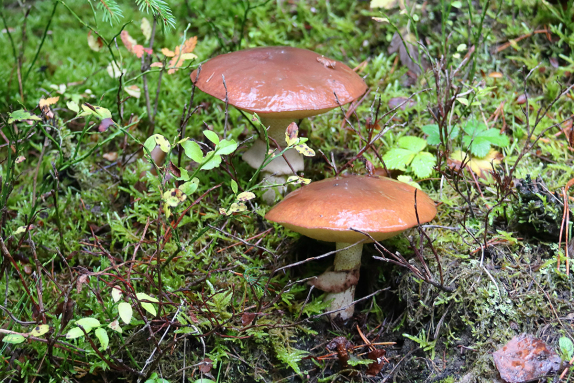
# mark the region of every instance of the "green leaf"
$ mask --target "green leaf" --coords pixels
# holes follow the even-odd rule
[[[232,153],[236,150],[238,145],[237,144],[234,140],[227,140],[223,139],[219,144],[217,148],[217,154],[222,155],[228,155]]]
[[[388,151],[383,157],[383,159],[388,169],[406,170],[406,166],[410,164],[416,154],[416,153],[406,149],[395,148]]]
[[[67,103],[67,107],[71,110],[77,113],[79,113],[79,105],[74,101],[68,101]]]
[[[97,319],[87,317],[89,318],[83,318],[79,320],[77,320],[75,324],[78,326],[82,326],[86,331],[87,332],[91,332],[92,328],[99,327],[101,323]]]
[[[427,134],[427,143],[430,145],[440,145],[440,137],[439,126],[435,124],[427,125],[421,128],[424,133]],[[448,136],[448,140],[453,140],[457,138],[460,132],[459,126],[455,126],[450,129]]]
[[[297,349],[286,346],[279,342],[273,342],[276,353],[279,360],[288,365],[299,375],[301,375],[301,371],[298,365],[298,362],[308,355],[307,351]]]
[[[141,300],[145,300],[153,302],[159,302],[157,299],[150,296],[144,293],[137,293],[136,296],[140,301],[141,306],[148,312],[153,316],[156,316],[157,314],[155,307],[151,303],[145,302],[141,302]]]
[[[203,163],[201,169],[204,170],[210,170],[217,167],[221,164],[222,159],[220,155],[217,154],[211,155],[215,152],[211,151],[207,153],[206,154],[205,159],[210,159]]]
[[[562,354],[569,360],[574,356],[574,344],[570,338],[566,337],[561,337],[559,340],[559,346]]]
[[[101,327],[100,327],[95,330],[95,334],[99,341],[103,349],[105,350],[108,348],[109,342],[109,338],[107,333],[105,329]]]
[[[13,344],[18,344],[24,342],[26,339],[23,335],[19,334],[9,334],[5,336],[4,335],[3,342]]]
[[[218,145],[220,141],[219,138],[215,132],[208,130],[204,130],[203,133],[209,141],[210,141],[216,145]]]
[[[491,144],[489,140],[482,137],[476,137],[472,142],[470,148],[471,153],[475,156],[480,158],[485,157],[488,153],[491,147]]]
[[[477,157],[485,157],[488,153],[492,144],[500,147],[505,147],[509,145],[509,138],[501,133],[496,129],[492,128],[488,129],[486,125],[475,120],[470,120],[464,128],[465,136],[463,136],[463,145],[470,146],[470,150],[473,155]]]
[[[409,184],[410,185],[419,189],[420,190],[422,190],[420,185],[416,182],[409,176],[405,175],[399,175],[397,178],[398,181]]]
[[[428,177],[432,174],[433,168],[436,163],[436,157],[428,152],[421,152],[416,155],[413,159],[410,165],[416,177],[420,178],[424,178]]]
[[[120,302],[118,306],[118,312],[120,316],[120,317],[125,324],[129,324],[131,320],[133,312],[132,308],[130,304],[126,302]]]
[[[10,124],[16,121],[21,121],[30,120],[41,121],[41,118],[29,112],[22,109],[9,113],[10,118],[8,119],[8,123]]]
[[[236,181],[235,180],[231,180],[231,188],[234,194],[237,194],[238,192],[238,185]]]
[[[66,339],[74,339],[85,336],[84,335],[84,332],[78,327],[74,327],[70,329],[66,335]],[[85,328],[86,332],[88,332],[87,328],[86,330]]]
[[[353,355],[351,355],[348,361],[348,363],[350,366],[367,365],[373,363],[373,360],[367,359],[361,359]]]
[[[180,175],[181,173],[180,177],[176,177],[177,180],[184,181],[188,181],[190,180],[190,176],[187,170],[183,167],[179,167]]]
[[[192,180],[181,185],[180,185],[179,189],[188,196],[192,194],[197,190],[199,182],[199,178],[194,177]]]
[[[50,327],[49,325],[45,324],[43,325],[39,325],[35,327],[34,328],[29,334],[32,336],[38,337],[43,335],[49,331]]]
[[[202,163],[204,159],[203,153],[198,143],[194,141],[190,140],[186,141],[181,144],[184,149],[186,156],[195,162],[200,163]]]
[[[85,104],[82,104],[82,106],[83,112],[78,115],[79,116],[87,116],[92,115],[97,117],[100,119],[112,118],[111,112],[108,109],[90,104],[91,108]]]
[[[156,146],[157,145],[154,136],[149,136],[144,143],[144,148],[151,153]]]
[[[398,146],[401,148],[409,150],[413,152],[419,152],[423,150],[426,146],[427,144],[426,140],[423,139],[418,137],[412,136],[408,136],[406,137],[401,137],[398,142]]]

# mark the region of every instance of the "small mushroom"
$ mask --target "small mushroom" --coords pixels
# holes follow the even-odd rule
[[[327,271],[316,279],[313,285],[329,293],[326,299],[332,301],[329,311],[346,308],[331,315],[334,319],[338,314],[344,321],[352,316],[355,287],[358,281],[363,243],[372,242],[370,238],[361,233],[367,233],[376,241],[387,239],[417,225],[417,213],[421,224],[428,222],[434,218],[437,212],[434,202],[423,192],[407,184],[384,177],[368,176],[347,176],[328,179],[309,184],[289,194],[279,203],[268,212],[265,218],[314,239],[336,243],[337,250],[332,271]],[[416,194],[416,212],[415,209],[415,190]]]
[[[327,58],[308,50],[290,47],[259,47],[230,53],[218,56],[203,64],[200,71],[196,69],[191,75],[192,82],[203,91],[221,100],[228,98],[228,103],[239,109],[259,115],[264,126],[268,127],[268,135],[276,141],[283,149],[286,145],[285,132],[290,123],[308,117],[324,113],[339,106],[354,101],[368,89],[363,80],[345,64]],[[263,175],[269,184],[284,183],[287,176],[293,173],[283,157],[278,157],[264,168]],[[242,157],[252,168],[259,168],[264,161],[267,145],[260,138]],[[289,150],[284,155],[295,172],[304,171],[303,156],[294,150]],[[263,197],[269,204],[275,200],[275,191],[269,190]],[[286,188],[282,187],[278,190],[283,194]]]

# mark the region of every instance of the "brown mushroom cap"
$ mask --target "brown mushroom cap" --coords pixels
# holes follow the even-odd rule
[[[289,47],[259,47],[220,55],[203,64],[198,78],[196,69],[190,77],[201,90],[221,100],[225,100],[226,93],[222,78],[224,74],[229,104],[246,111],[261,114],[279,114],[273,118],[302,118],[323,113],[339,106],[333,92],[336,93],[341,105],[351,102],[363,94],[368,89],[363,80],[345,64],[325,58],[317,53],[304,49]]]
[[[291,193],[268,212],[265,218],[309,237],[325,241],[354,243],[366,237],[361,233],[351,230],[352,228],[367,232],[377,241],[389,238],[417,225],[415,209],[415,190],[417,190],[417,207],[420,223],[426,223],[433,219],[437,212],[434,202],[423,192],[407,184],[384,177],[354,176],[345,176],[314,182]]]

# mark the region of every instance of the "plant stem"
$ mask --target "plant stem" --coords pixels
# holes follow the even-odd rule
[[[363,243],[355,244],[354,247],[352,243],[336,242],[336,248],[337,250],[352,246],[345,250],[338,251],[335,256],[334,265],[334,271],[345,271],[349,272],[360,269]],[[350,304],[354,301],[355,285],[353,285],[343,291],[336,293],[330,293],[325,297],[326,301],[332,300],[331,304],[327,311],[336,310],[346,306],[351,305],[350,306],[343,310],[334,313],[330,315],[333,319],[338,316],[344,320],[351,318],[354,312],[354,306]]]

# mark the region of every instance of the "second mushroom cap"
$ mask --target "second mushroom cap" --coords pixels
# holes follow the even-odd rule
[[[266,219],[276,222],[294,231],[315,239],[331,242],[342,242],[353,243],[366,238],[363,234],[351,229],[356,229],[369,234],[377,241],[389,238],[409,228],[432,220],[437,212],[434,202],[423,192],[407,184],[384,177],[352,176],[345,176],[314,182],[291,193],[267,213]],[[416,213],[415,210],[415,190],[416,192]]]

